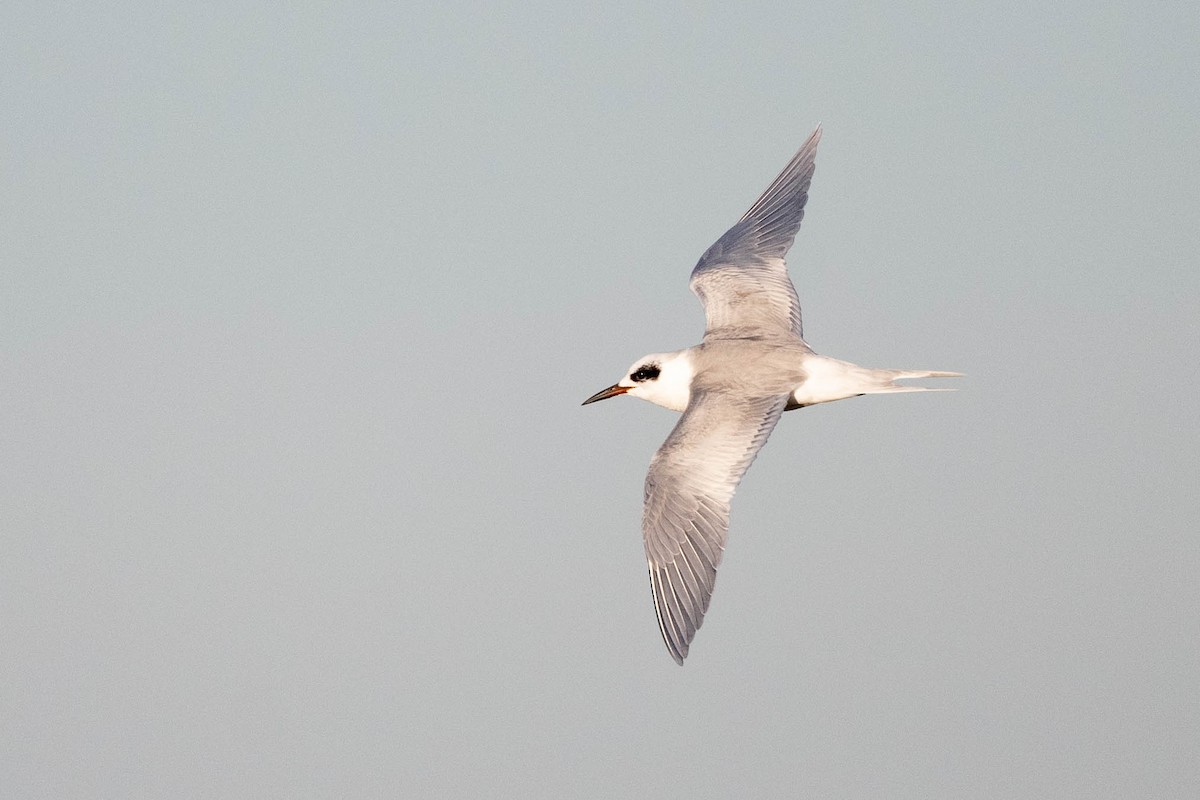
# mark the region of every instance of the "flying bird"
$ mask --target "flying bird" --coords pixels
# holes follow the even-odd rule
[[[645,481],[643,529],[653,600],[662,637],[672,658],[681,666],[707,611],[727,538],[730,503],[736,487],[785,411],[867,394],[931,391],[927,388],[896,383],[903,379],[960,377],[960,373],[867,368],[818,354],[804,341],[799,300],[783,260],[802,223],[822,130],[819,125],[775,180],[742,217],[704,253],[691,273],[690,286],[705,308],[706,330],[701,344],[680,351],[649,354],[635,361],[622,379],[588,398],[583,404],[627,394],[683,414],[653,458]]]

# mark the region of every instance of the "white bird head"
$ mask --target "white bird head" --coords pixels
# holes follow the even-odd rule
[[[670,353],[655,353],[644,356],[633,363],[623,378],[615,384],[597,393],[584,401],[583,405],[624,394],[628,394],[675,411],[684,411],[690,399],[690,388],[694,370],[689,349]]]

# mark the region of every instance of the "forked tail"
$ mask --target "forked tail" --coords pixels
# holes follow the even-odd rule
[[[805,360],[803,365],[808,377],[794,391],[787,408],[795,408],[867,394],[873,394],[930,391],[946,391],[951,389],[914,386],[896,383],[896,381],[910,379],[961,377],[961,373],[940,371],[917,371],[865,368],[851,363],[813,354]]]

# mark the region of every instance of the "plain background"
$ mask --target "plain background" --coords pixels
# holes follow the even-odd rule
[[[1156,798],[1200,796],[1200,439],[1196,413],[1200,222],[1200,19],[1194,2],[623,4],[619,3],[133,4],[7,3],[0,15],[0,625],[0,792],[6,797],[625,797]],[[659,641],[639,535],[644,467],[675,421],[668,411],[630,400],[578,407],[640,355],[698,342],[703,317],[685,282],[696,259],[761,193],[818,121],[826,127],[807,216],[789,260],[816,350],[871,366],[962,370],[958,393],[863,398],[787,414],[741,488],[713,606],[682,670]]]

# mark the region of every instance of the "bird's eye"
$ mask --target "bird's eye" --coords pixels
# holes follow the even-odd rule
[[[633,381],[639,383],[644,381],[657,379],[660,373],[660,369],[657,365],[651,364],[639,367],[630,377]]]

